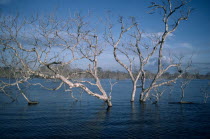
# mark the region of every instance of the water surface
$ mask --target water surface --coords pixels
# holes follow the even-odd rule
[[[200,86],[208,84],[208,80],[193,80],[186,90],[185,101],[192,101],[197,104],[168,104],[169,101],[179,101],[180,97],[180,91],[178,87],[178,82],[171,93],[167,92],[162,96],[160,101],[156,106],[150,102],[141,105],[138,101],[139,91],[137,94],[136,100],[133,104],[129,102],[130,98],[131,82],[128,80],[122,80],[114,87],[112,95],[113,107],[107,110],[106,105],[102,101],[90,96],[76,92],[74,94],[79,100],[77,102],[71,98],[69,92],[64,92],[62,88],[58,91],[47,91],[37,86],[26,89],[27,95],[33,100],[39,101],[39,105],[28,106],[22,96],[19,96],[17,102],[9,103],[11,101],[1,94],[0,95],[0,132],[1,138],[210,138],[210,100],[205,104],[201,103],[203,102],[202,93],[200,93]],[[103,80],[103,84],[108,92],[109,88],[108,80]],[[50,83],[39,79],[34,80],[44,82],[48,85],[54,86],[60,83]],[[16,90],[11,90],[14,94]]]

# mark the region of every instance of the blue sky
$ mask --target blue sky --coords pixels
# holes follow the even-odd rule
[[[89,10],[93,12],[97,16],[103,16],[108,10],[112,12],[116,17],[120,15],[127,17],[128,16],[135,16],[139,20],[144,31],[151,33],[159,32],[163,31],[162,27],[162,23],[159,14],[151,15],[146,13],[150,10],[147,8],[151,2],[148,0],[0,0],[0,8],[1,12],[8,14],[14,14],[18,11],[19,13],[27,16],[36,13],[42,14],[46,14],[51,12],[56,9],[58,15],[63,16],[67,15],[69,11],[73,12],[77,11],[82,13],[86,13]],[[191,7],[195,8],[188,21],[182,23],[173,35],[169,39],[167,42],[168,47],[173,51],[180,53],[180,52],[185,55],[189,55],[194,54],[193,59],[194,66],[202,73],[210,72],[210,15],[209,17],[210,9],[210,0],[193,0],[190,4]],[[102,60],[110,56],[108,62],[104,62],[100,66],[106,69],[112,68],[116,70],[121,68],[118,64],[114,62],[113,58],[111,57],[111,53],[104,55],[100,58]],[[110,64],[110,61],[114,63]]]

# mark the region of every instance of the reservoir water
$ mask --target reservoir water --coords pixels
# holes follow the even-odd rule
[[[144,104],[140,104],[138,101],[140,91],[139,89],[136,95],[136,101],[130,104],[131,80],[121,80],[113,87],[112,98],[113,107],[109,109],[106,108],[106,104],[104,102],[75,89],[74,96],[78,98],[76,102],[71,96],[69,92],[65,92],[63,87],[57,91],[52,91],[46,90],[38,86],[33,86],[25,89],[26,95],[32,100],[39,101],[39,104],[35,105],[27,105],[27,103],[14,87],[10,91],[18,97],[18,101],[11,103],[11,101],[0,92],[0,138],[4,139],[9,138],[70,138],[111,138],[167,138],[210,138],[210,97],[206,104],[203,103],[203,96],[199,89],[208,85],[209,80],[193,80],[186,89],[184,100],[194,102],[194,104],[170,104],[167,102],[178,102],[180,99],[181,91],[179,87],[179,80],[173,88],[171,92],[165,91],[158,104],[152,104],[151,100]],[[59,84],[58,82],[47,82],[42,79],[34,79],[34,82],[41,82],[49,86],[55,86]],[[104,79],[102,83],[106,90],[109,91],[109,80]]]

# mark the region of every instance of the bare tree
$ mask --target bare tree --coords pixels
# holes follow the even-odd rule
[[[47,16],[32,16],[29,18],[22,17],[18,15],[14,16],[1,15],[0,20],[0,65],[3,67],[10,67],[17,73],[14,77],[16,80],[12,82],[6,82],[2,80],[0,86],[0,90],[9,96],[6,92],[5,89],[9,87],[15,86],[21,91],[19,84],[29,83],[32,85],[39,85],[46,89],[53,90],[59,90],[63,84],[68,85],[69,89],[76,88],[80,88],[89,95],[93,96],[106,102],[108,106],[112,106],[111,100],[102,86],[98,74],[98,57],[103,51],[102,45],[96,31],[88,21],[86,16],[81,16],[79,13],[64,19],[58,17],[54,14]],[[93,82],[82,80],[72,80],[70,73],[64,71],[65,68],[74,63],[83,60],[89,61],[85,72],[91,75],[96,80]],[[41,82],[35,83],[30,83],[31,77],[36,77],[43,78],[47,80],[56,79],[62,82],[55,88],[51,88],[44,86]],[[86,85],[89,84],[98,88],[99,92],[94,92]],[[40,69],[46,68],[46,70],[42,70]],[[81,73],[73,73],[76,74],[83,74]],[[28,98],[25,95],[26,101]]]
[[[208,98],[210,97],[209,94],[209,88],[210,84],[208,82],[208,86],[204,87],[200,87],[200,91],[202,92],[203,96],[203,102],[206,103],[207,103]]]
[[[161,96],[166,92],[170,94],[168,95],[171,95],[171,93],[173,90],[174,86],[171,84],[167,84],[167,85],[155,88],[153,90],[151,94],[150,99],[154,101],[151,101],[154,103],[152,104],[157,104],[160,100]]]
[[[159,102],[160,98],[166,90],[167,89],[161,90],[158,89],[160,88],[154,88],[154,92],[156,93],[152,94],[155,98],[155,102],[154,100],[153,104],[157,104]]]
[[[180,86],[181,90],[181,94],[180,103],[187,103],[183,101],[183,100],[185,96],[185,90],[186,88],[190,83],[193,79],[194,78],[188,79],[190,78],[185,78],[181,80],[180,81],[181,85]]]
[[[140,79],[141,83],[140,89],[141,87],[140,100],[141,102],[145,102],[148,98],[152,89],[168,84],[175,82],[178,78],[182,76],[181,70],[179,70],[180,74],[173,79],[167,81],[161,82],[159,80],[163,74],[169,71],[170,69],[177,68],[177,69],[181,67],[181,60],[175,62],[174,60],[170,60],[170,63],[166,65],[163,61],[163,51],[167,37],[175,31],[179,25],[182,20],[187,20],[191,12],[191,9],[187,7],[188,1],[182,0],[171,1],[171,0],[164,1],[160,4],[152,2],[149,8],[153,9],[149,12],[152,13],[156,10],[160,10],[163,19],[164,27],[163,31],[161,35],[153,34],[148,35],[148,34],[143,32],[140,28],[139,24],[136,22],[135,18],[131,18],[130,22],[126,22],[121,16],[119,20],[120,28],[119,34],[117,38],[115,38],[116,34],[112,31],[117,29],[111,23],[107,29],[106,36],[107,41],[113,48],[113,54],[115,59],[129,74],[133,84],[133,90],[131,96],[131,101],[134,101],[135,96],[136,92],[136,85],[138,80]],[[145,86],[147,77],[145,73],[146,67],[149,63],[152,58],[155,58],[157,62],[157,66],[153,68],[157,68],[155,75],[152,80],[147,87]],[[138,70],[134,72],[133,67],[134,67],[134,63],[138,66]],[[122,60],[122,55],[129,61],[127,63],[123,58]]]
[[[121,25],[121,30],[118,38],[115,41],[114,37],[112,29],[113,29],[113,26],[110,24],[108,29],[106,33],[106,39],[109,44],[114,47],[113,51],[114,57],[117,62],[124,68],[126,69],[129,75],[131,80],[132,80],[133,87],[131,97],[131,101],[134,101],[137,85],[137,82],[139,78],[142,71],[134,71],[133,66],[134,68],[134,57],[130,56],[129,52],[130,52],[131,49],[128,47],[126,47],[126,44],[122,42],[121,44],[121,41],[124,37],[125,34],[132,29],[132,28],[137,27],[137,23],[135,21],[133,17],[132,22],[130,26],[126,27],[125,26],[124,22],[123,17],[120,17],[119,21]],[[120,60],[119,56],[118,58],[119,53],[123,55],[128,59],[129,63],[128,65],[127,65]],[[141,35],[140,31],[139,34],[137,35]],[[118,47],[121,46],[121,49]],[[138,49],[138,45],[136,48]],[[137,37],[140,38],[140,37],[141,36]],[[140,40],[135,40],[138,41]]]

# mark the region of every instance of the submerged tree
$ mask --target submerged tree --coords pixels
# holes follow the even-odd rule
[[[208,98],[210,97],[209,92],[209,88],[210,84],[208,83],[209,84],[205,87],[200,87],[200,91],[202,92],[203,98],[203,103],[207,103]]]
[[[173,1],[169,0],[163,2],[159,4],[153,1],[149,7],[153,9],[149,12],[151,13],[157,10],[160,10],[162,16],[162,20],[164,24],[163,30],[161,34],[152,34],[144,33],[137,22],[136,22],[135,18],[131,18],[130,23],[125,21],[121,16],[119,20],[120,27],[120,33],[116,39],[116,33],[112,30],[116,30],[112,23],[108,26],[106,34],[106,39],[113,48],[113,54],[115,59],[129,74],[133,84],[133,90],[131,94],[131,101],[134,101],[135,96],[136,92],[137,82],[139,79],[141,82],[140,88],[141,88],[140,98],[139,98],[141,102],[145,102],[148,98],[152,89],[175,82],[178,78],[182,76],[181,62],[180,60],[176,61],[171,58],[169,63],[164,63],[164,57],[163,52],[166,40],[170,34],[171,34],[176,30],[182,20],[187,20],[191,12],[191,9],[187,7],[188,1],[180,0]],[[148,78],[145,71],[148,65],[153,58],[157,63],[153,69],[156,69],[156,72],[154,76],[148,84],[148,86],[145,85]],[[177,67],[179,73],[176,77],[167,81],[159,81],[162,75],[167,72]],[[134,70],[134,67],[137,67],[137,70]],[[127,62],[123,59],[127,58]],[[123,55],[125,58],[121,59]]]
[[[6,93],[6,88],[16,86],[22,93],[20,84],[28,83],[32,85],[39,85],[47,89],[54,90],[58,90],[65,83],[70,89],[75,88],[80,88],[89,95],[93,96],[106,102],[108,106],[112,106],[111,100],[111,96],[108,96],[101,84],[98,73],[98,57],[103,51],[99,37],[100,37],[97,32],[86,19],[89,18],[76,14],[74,16],[64,19],[59,18],[54,15],[52,15],[45,17],[33,16],[29,18],[22,17],[18,15],[14,16],[1,15],[0,20],[0,65],[3,67],[10,67],[15,74],[12,78],[16,78],[10,83],[1,79],[0,90],[12,98],[9,94]],[[83,74],[81,73],[74,73],[66,72],[64,69],[73,63],[82,60],[88,61],[86,65],[87,69],[85,72],[89,74],[94,78],[94,82],[86,80],[71,80],[71,74]],[[39,82],[31,84],[30,82],[31,77],[37,77],[49,80],[54,79],[62,81],[56,88],[48,88]],[[87,84],[97,87],[98,92],[94,92],[89,88]],[[26,99],[28,99],[26,95],[23,94]],[[47,70],[43,70],[44,67]]]
[[[186,88],[190,83],[193,79],[194,78],[189,79],[185,78],[186,79],[183,79],[180,81],[181,85],[180,86],[181,90],[181,94],[180,103],[187,103],[189,102],[184,102],[183,100],[185,96],[185,90]]]

